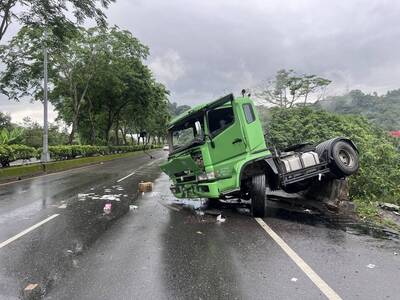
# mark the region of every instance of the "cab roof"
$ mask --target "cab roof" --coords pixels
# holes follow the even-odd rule
[[[179,115],[170,121],[168,125],[168,129],[169,129],[179,123],[183,122],[191,116],[197,113],[203,112],[214,108],[220,106],[229,101],[233,101],[234,97],[232,93],[213,101],[208,103],[198,105]]]

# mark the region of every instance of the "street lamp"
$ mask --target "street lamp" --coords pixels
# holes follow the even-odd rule
[[[47,29],[45,29],[44,36],[44,47],[43,51],[44,59],[44,103],[43,101],[44,109],[44,115],[43,136],[43,148],[41,156],[41,161],[42,163],[46,163],[50,161],[50,155],[48,149],[48,65],[47,44],[46,46],[47,38]]]

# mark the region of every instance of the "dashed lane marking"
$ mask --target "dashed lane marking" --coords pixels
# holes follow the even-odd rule
[[[136,169],[131,173],[122,178],[117,180],[117,183],[121,182],[126,179],[130,177],[136,173],[138,171],[145,167],[151,166],[152,165],[158,161],[159,161],[164,158],[159,158],[145,165],[143,165],[140,167]]]
[[[261,218],[255,218],[256,221],[282,249],[296,264],[325,295],[328,299],[333,300],[340,300],[342,299],[322,278],[292,249],[289,246],[280,236],[273,231],[271,227],[266,224]]]
[[[53,219],[59,216],[59,214],[55,214],[34,225],[24,230],[16,235],[1,243],[0,244],[0,249],[4,247],[23,236],[39,227]]]

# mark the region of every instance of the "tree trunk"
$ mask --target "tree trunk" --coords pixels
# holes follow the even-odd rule
[[[73,142],[75,133],[77,129],[77,127],[78,117],[76,113],[73,119],[72,127],[71,132],[69,136],[68,143],[69,144],[71,145]]]
[[[130,135],[132,145],[136,144],[135,143],[135,139],[134,141],[133,135],[131,132]]]
[[[118,147],[119,145],[119,120],[117,119],[115,126],[115,140],[116,138],[115,142]]]
[[[120,129],[122,135],[122,139],[125,146],[126,145],[128,144],[126,137],[126,133],[123,128],[122,126]]]

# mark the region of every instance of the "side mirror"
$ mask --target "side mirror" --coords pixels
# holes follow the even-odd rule
[[[195,122],[195,127],[197,136],[201,137],[202,139],[204,135],[200,122],[198,121]]]

